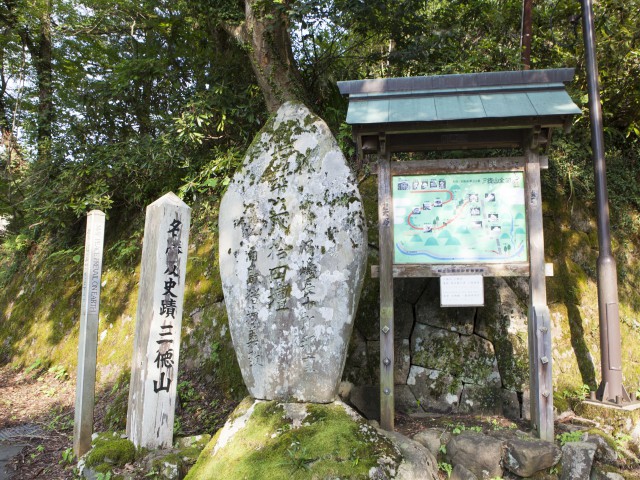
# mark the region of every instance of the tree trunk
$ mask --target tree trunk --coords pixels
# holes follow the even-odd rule
[[[9,20],[12,27],[16,28],[33,61],[36,74],[36,84],[38,92],[37,143],[37,161],[41,163],[48,162],[51,158],[51,145],[54,119],[53,96],[53,62],[52,25],[51,21],[52,9],[51,0],[47,0],[41,5],[42,9],[38,14],[38,28],[35,36],[28,28],[19,26],[15,12],[12,11]]]
[[[267,108],[270,112],[274,112],[284,103],[288,101],[303,101],[305,96],[300,77],[293,54],[289,31],[289,20],[286,13],[290,2],[286,1],[281,3],[252,0],[245,0],[245,22],[238,26],[223,25],[225,29],[245,47],[251,60],[252,67],[264,96]]]
[[[48,1],[41,15],[40,31],[38,37],[37,55],[35,58],[35,66],[37,78],[38,96],[39,100],[38,107],[37,146],[38,155],[37,160],[40,162],[48,162],[51,158],[51,146],[54,116],[53,103],[53,77],[52,54],[51,1]]]

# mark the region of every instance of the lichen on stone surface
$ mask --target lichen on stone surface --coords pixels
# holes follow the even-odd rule
[[[251,394],[257,398],[325,402],[333,400],[343,364],[342,353],[346,348],[363,276],[366,236],[362,207],[354,177],[327,126],[302,105],[289,103],[282,106],[257,136],[246,156],[242,170],[235,177],[223,199],[220,217],[221,244],[220,255],[226,306],[229,313],[231,331],[245,382]],[[305,381],[311,372],[317,376],[314,383]]]

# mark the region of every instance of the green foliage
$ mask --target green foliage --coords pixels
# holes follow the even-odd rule
[[[453,469],[452,465],[446,462],[438,462],[438,469],[442,471],[446,474],[448,479],[450,477],[453,470]]]
[[[310,464],[317,459],[310,457],[306,447],[301,446],[300,441],[294,438],[294,439],[286,451],[286,459],[281,464],[289,468],[290,468],[293,473],[299,470],[309,470]]]
[[[556,435],[556,440],[560,442],[561,446],[563,446],[567,443],[572,442],[578,442],[582,441],[583,436],[583,432],[579,431],[566,432]]]
[[[214,158],[197,170],[183,178],[183,183],[178,192],[181,197],[186,200],[196,200],[205,194],[211,194],[220,195],[229,183],[233,174],[242,161],[243,155],[240,151],[232,148],[212,154]]]
[[[632,436],[623,432],[618,432],[614,435],[614,439],[616,450],[620,450],[625,447],[629,442],[633,440]]]
[[[124,430],[126,426],[128,404],[130,377],[130,372],[125,369],[114,383],[109,394],[109,400],[105,415],[105,424],[110,431],[117,431]]]
[[[25,374],[28,374],[32,372],[36,372],[36,373],[42,369],[44,365],[43,359],[39,357],[34,361],[34,362],[25,369]]]
[[[72,429],[74,420],[73,417],[73,412],[64,412],[59,408],[55,408],[51,413],[49,417],[44,425],[45,430],[52,432],[68,431]]]
[[[174,418],[173,433],[174,436],[179,436],[184,435],[184,433],[180,416],[175,416]]]
[[[482,427],[480,426],[467,426],[461,423],[447,423],[446,427],[451,428],[451,430],[452,434],[457,435],[467,430],[477,432],[482,432]]]
[[[0,177],[0,213],[13,213],[11,228],[17,235],[11,249],[28,249],[28,240],[53,231],[68,244],[73,244],[82,229],[82,218],[87,211],[97,208],[107,212],[110,219],[126,223],[130,217],[166,191],[177,190],[186,183],[185,194],[195,189],[204,194],[219,191],[235,168],[239,151],[244,149],[263,121],[262,100],[242,50],[218,30],[216,20],[240,18],[235,15],[213,15],[210,6],[199,3],[180,2],[165,10],[146,3],[118,6],[118,2],[74,1],[65,3],[54,2],[45,14],[56,17],[57,39],[53,47],[55,81],[50,93],[55,100],[55,110],[45,126],[37,115],[38,90],[22,89],[22,102],[14,95],[6,95],[0,106],[0,120],[13,118],[15,128],[24,131],[21,159],[6,178]],[[20,28],[39,30],[41,20],[31,11],[21,11],[22,5],[13,5],[2,21],[10,23],[10,34],[3,37],[3,73],[32,75],[28,62],[40,60],[20,55],[24,36],[19,35]],[[44,127],[54,133],[47,141],[48,155],[32,161],[29,141],[41,140]]]
[[[565,410],[569,409],[575,404],[585,399],[591,390],[588,384],[584,384],[580,386],[573,389],[564,389],[559,393],[554,393],[554,401],[557,405],[558,409]]]
[[[49,367],[48,373],[52,374],[57,380],[62,381],[66,380],[70,377],[66,369],[67,368],[62,365],[56,365],[50,368]]]
[[[75,461],[75,456],[73,452],[73,448],[69,447],[62,452],[61,456],[62,458],[59,463],[61,464],[68,465],[72,465]]]
[[[573,390],[569,390],[565,389],[561,393],[562,398],[567,398],[572,399],[583,400],[590,393],[591,389],[589,385],[584,384]]]
[[[196,391],[192,385],[190,381],[180,381],[177,386],[177,393],[179,400],[182,405],[186,405],[196,399],[198,395]]]
[[[3,248],[8,255],[21,254],[26,253],[29,248],[33,245],[33,239],[26,233],[22,233],[12,236],[8,236],[3,243]]]
[[[216,399],[210,401],[206,400],[203,394],[197,390],[194,384],[188,380],[183,380],[177,384],[177,393],[180,409],[174,420],[174,434],[176,436],[195,433],[193,432],[184,432],[182,417],[195,418],[201,431],[212,433],[216,431],[224,420],[221,416],[221,406]]]
[[[30,458],[33,460],[45,451],[45,449],[44,445],[40,444],[36,446],[34,452],[30,454]]]
[[[115,263],[122,265],[134,265],[140,257],[141,251],[141,243],[138,231],[134,238],[122,239],[115,242],[108,250],[108,254],[112,255],[112,258]]]
[[[170,10],[144,2],[135,5],[119,1],[75,0],[30,8],[20,3],[8,4],[4,24],[2,73],[22,80],[22,87],[4,92],[0,120],[20,134],[16,149],[5,152],[0,160],[6,166],[0,179],[0,214],[13,214],[6,249],[24,253],[45,234],[54,233],[61,246],[80,245],[84,214],[95,207],[108,212],[110,221],[127,223],[141,209],[167,191],[177,191],[186,201],[220,196],[252,138],[265,119],[264,105],[245,50],[222,31],[242,22],[245,14],[240,2],[176,2]],[[254,2],[254,9],[262,16],[288,15],[294,52],[310,105],[329,123],[348,158],[356,158],[349,125],[344,124],[346,100],[337,90],[335,80],[391,76],[422,75],[520,69],[520,1],[480,2],[374,0],[369,2],[310,0],[302,2]],[[639,157],[640,99],[634,82],[638,75],[638,1],[606,0],[595,5],[602,90],[610,163],[609,176],[614,227],[637,233],[640,222],[628,209],[638,210],[640,196],[634,182]],[[579,105],[586,104],[584,64],[579,22],[580,2],[541,2],[535,6],[532,60],[534,68],[577,66],[577,82],[570,86]],[[577,118],[573,133],[553,138],[551,175],[572,197],[593,198],[587,116]],[[54,81],[42,83],[37,70],[43,61],[34,50],[25,55],[25,35],[41,31],[47,17],[56,19],[56,36],[50,64]],[[44,117],[37,112],[44,92],[53,97],[51,115]],[[128,244],[117,247],[125,259],[136,256],[136,246]]]
[[[212,211],[207,230],[215,232],[215,205],[238,166],[249,143],[265,119],[264,104],[245,51],[224,32],[244,19],[241,2],[226,0],[211,2],[177,0],[169,7],[148,2],[77,0],[66,2],[7,2],[0,22],[3,28],[0,76],[7,88],[1,92],[0,127],[16,140],[16,148],[5,145],[0,154],[0,215],[12,216],[0,249],[0,285],[4,292],[2,338],[10,339],[0,362],[19,354],[29,373],[40,374],[55,362],[52,374],[64,379],[72,366],[62,366],[62,351],[49,361],[28,356],[30,348],[42,353],[72,339],[78,299],[79,269],[86,211],[99,207],[109,213],[108,261],[121,266],[136,266],[141,249],[143,207],[169,190]],[[259,0],[260,15],[288,14],[296,60],[311,106],[329,123],[348,159],[356,155],[350,127],[344,123],[347,100],[337,92],[335,80],[520,69],[520,0],[493,2],[353,0],[286,2]],[[595,5],[613,231],[621,247],[640,238],[640,94],[636,85],[640,74],[638,1],[604,0]],[[541,1],[534,6],[533,68],[576,67],[576,81],[567,88],[586,114],[576,119],[571,133],[554,134],[544,185],[564,192],[570,201],[591,205],[594,195],[578,2]],[[222,299],[212,238],[207,251],[191,262],[191,271],[201,282],[189,300],[192,308]],[[236,361],[224,362],[233,352],[227,337],[214,342],[209,358],[202,359],[201,370],[216,377],[227,393],[243,389]],[[25,35],[35,35],[45,27],[47,18],[55,20],[51,83],[38,77],[43,58],[25,44]],[[123,381],[113,393],[117,398],[106,413],[109,425],[123,425],[127,385]],[[197,413],[193,386],[183,385],[181,400],[188,415]],[[125,302],[104,306],[109,323],[124,318]],[[621,280],[633,277],[634,259],[631,254],[618,265]],[[35,325],[47,330],[32,348],[22,343]],[[579,305],[581,287],[575,282],[566,291],[567,304]],[[111,297],[124,297],[134,284],[122,281]],[[42,115],[45,93],[53,97],[53,115]],[[562,390],[563,399],[583,397],[583,388]],[[220,420],[200,413],[207,428]],[[633,326],[633,312],[621,318],[627,326]],[[465,430],[464,425],[451,425],[454,434]],[[372,228],[369,241],[375,244],[376,228]],[[635,282],[628,281],[622,286],[633,290]],[[31,287],[23,296],[21,284]],[[48,251],[47,262],[37,262]],[[107,350],[122,351],[112,343]]]

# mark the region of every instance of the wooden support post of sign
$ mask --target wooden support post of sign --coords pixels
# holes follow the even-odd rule
[[[142,254],[136,325],[127,417],[127,436],[135,446],[152,449],[172,447],[182,318],[191,209],[173,193],[168,193],[147,207]]]
[[[385,150],[385,139],[381,136],[380,141],[381,148],[379,153],[378,172],[379,241],[380,265],[379,269],[380,291],[380,396],[381,420],[380,424],[383,429],[390,431],[394,431],[394,331],[393,268],[393,229],[391,183],[390,156]]]
[[[96,367],[97,359],[97,346],[103,246],[105,219],[105,214],[98,210],[92,210],[87,216],[81,307],[75,406],[73,447],[74,453],[78,458],[90,449],[93,431],[94,415]]]
[[[551,337],[550,317],[546,295],[545,268],[540,166],[535,134],[526,146],[525,183],[525,199],[527,211],[529,239],[530,284],[530,300],[528,312],[528,331],[530,374],[530,390],[531,418],[540,438],[549,441],[554,441],[553,408]]]

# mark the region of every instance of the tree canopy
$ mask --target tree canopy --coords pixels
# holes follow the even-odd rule
[[[521,0],[307,0],[197,0],[193,1],[107,0],[1,0],[0,7],[0,124],[2,143],[0,161],[0,215],[10,217],[9,234],[35,241],[43,235],[55,234],[66,241],[77,241],[85,213],[96,207],[125,222],[165,191],[175,190],[188,200],[218,197],[251,140],[269,114],[284,100],[298,98],[324,117],[348,151],[350,134],[344,122],[346,102],[337,92],[336,81],[376,77],[460,73],[520,69]],[[604,0],[596,4],[597,37],[612,188],[621,192],[611,200],[620,211],[640,210],[640,189],[635,181],[639,174],[640,98],[639,1]],[[538,0],[534,4],[532,68],[577,67],[577,78],[570,90],[579,105],[587,106],[579,1]],[[577,119],[572,133],[556,141],[552,174],[559,185],[589,197],[591,190],[587,116]],[[636,234],[635,215],[623,216],[627,226]]]

